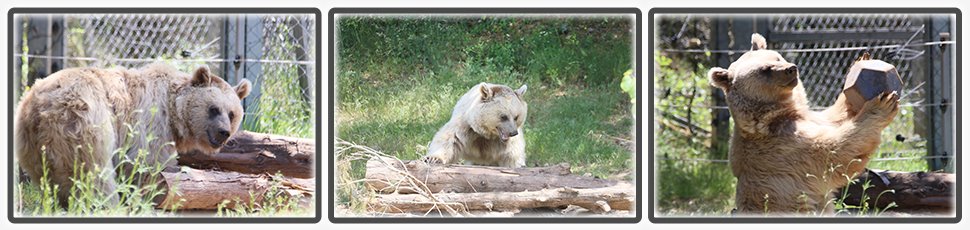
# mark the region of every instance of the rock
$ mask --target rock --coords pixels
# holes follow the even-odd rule
[[[901,79],[895,67],[895,66],[880,60],[868,60],[864,59],[858,61],[851,67],[846,79],[843,90],[850,108],[856,111],[860,110],[865,102],[875,97],[884,92],[889,92],[896,91],[901,94],[902,84]]]

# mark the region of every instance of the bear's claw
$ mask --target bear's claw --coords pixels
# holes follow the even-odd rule
[[[899,105],[899,96],[897,92],[893,91],[894,92],[884,92],[877,96],[866,102],[862,109],[860,116],[865,116],[875,118],[887,119],[888,121],[892,121],[898,111]]]
[[[421,160],[427,164],[438,165],[445,163],[439,158],[430,156],[426,156]]]

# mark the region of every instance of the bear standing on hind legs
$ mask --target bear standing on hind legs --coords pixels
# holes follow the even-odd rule
[[[727,69],[716,67],[708,72],[711,84],[723,90],[734,122],[734,126],[730,149],[731,170],[738,180],[735,203],[739,214],[811,214],[830,213],[833,208],[831,193],[834,189],[847,185],[848,179],[861,172],[880,143],[880,133],[894,118],[898,110],[898,96],[896,92],[886,92],[866,102],[858,113],[843,112],[847,107],[839,102],[823,112],[809,110],[805,92],[798,75],[798,68],[784,59],[778,52],[766,49],[766,40],[761,36],[755,33],[752,37],[752,50],[744,54]]]
[[[180,72],[170,65],[158,63],[138,69],[117,69],[79,68],[64,69],[36,82],[24,96],[17,109],[14,124],[15,152],[19,165],[36,184],[45,173],[51,183],[59,187],[57,196],[62,206],[67,206],[76,171],[82,173],[93,172],[99,175],[95,182],[99,192],[117,202],[115,168],[118,158],[137,159],[140,150],[147,153],[140,166],[144,168],[160,167],[171,168],[175,166],[173,154],[197,151],[207,154],[215,154],[239,128],[243,115],[240,100],[250,93],[250,83],[243,79],[235,88],[211,73],[208,68],[202,67],[189,74]],[[119,157],[114,154],[117,150],[125,151]],[[123,174],[130,165],[121,165]],[[157,175],[139,175],[146,178]]]
[[[515,168],[525,166],[525,141],[522,127],[525,121],[527,113],[527,103],[522,99],[527,89],[525,85],[516,90],[507,86],[487,83],[483,82],[473,87],[459,99],[452,113],[452,117],[435,135],[429,146],[427,154],[423,161],[434,164],[454,164],[462,160],[472,164]]]

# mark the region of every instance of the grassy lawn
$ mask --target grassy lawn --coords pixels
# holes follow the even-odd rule
[[[346,18],[339,18],[338,51],[340,55],[336,79],[337,109],[336,119],[337,137],[406,160],[418,159],[425,154],[435,132],[446,123],[458,98],[479,82],[504,84],[514,88],[527,84],[529,88],[524,100],[528,103],[529,112],[524,128],[528,166],[543,166],[569,162],[574,172],[602,177],[631,179],[632,155],[628,147],[632,122],[629,97],[621,90],[619,83],[624,71],[632,68],[630,22],[621,18],[562,18],[548,19],[474,18]],[[363,177],[363,162],[353,162],[349,172],[354,180]]]

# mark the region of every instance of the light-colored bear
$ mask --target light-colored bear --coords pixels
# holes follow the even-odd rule
[[[424,158],[426,162],[436,164],[454,164],[462,160],[472,164],[479,165],[510,167],[524,167],[526,158],[524,134],[522,128],[527,116],[527,103],[523,100],[523,96],[527,89],[525,85],[516,90],[504,85],[492,84],[483,82],[473,87],[459,99],[452,113],[452,117],[435,135],[429,146],[427,154]]]
[[[708,72],[711,84],[723,90],[734,122],[734,126],[730,149],[730,160],[733,173],[738,178],[735,204],[739,214],[817,214],[830,213],[834,206],[831,195],[833,190],[847,185],[849,177],[853,177],[862,171],[880,142],[880,133],[894,118],[898,110],[898,96],[896,92],[887,92],[867,102],[858,113],[847,112],[844,100],[837,101],[835,105],[824,111],[813,111],[809,109],[805,92],[798,75],[798,68],[784,59],[778,52],[766,49],[766,40],[761,36],[755,33],[752,37],[752,49],[730,65],[728,69],[716,67]]]
[[[16,112],[15,125],[15,151],[18,164],[34,182],[39,181],[46,166],[50,181],[59,187],[58,198],[62,205],[66,205],[73,185],[71,178],[75,176],[74,167],[78,167],[80,173],[91,172],[100,173],[101,179],[96,181],[105,196],[116,197],[115,163],[123,158],[134,159],[140,150],[148,151],[142,163],[154,166],[173,168],[176,163],[172,156],[178,152],[198,151],[208,154],[216,153],[238,128],[244,116],[240,100],[250,93],[250,83],[244,79],[234,88],[204,67],[198,69],[192,74],[180,72],[170,65],[157,63],[137,69],[122,69],[74,68],[61,70],[35,83],[24,96]],[[115,151],[122,151],[121,155],[115,155]]]

